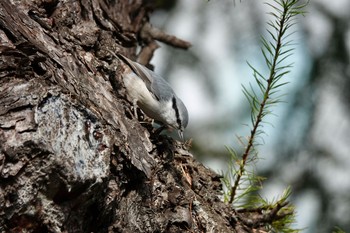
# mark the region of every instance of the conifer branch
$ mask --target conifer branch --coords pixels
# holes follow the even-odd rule
[[[271,96],[277,92],[275,89],[287,84],[287,82],[279,83],[281,78],[290,72],[288,69],[293,65],[282,65],[282,62],[291,55],[293,49],[285,48],[291,46],[291,41],[283,42],[290,34],[285,34],[289,28],[294,25],[293,16],[303,13],[302,8],[307,4],[299,5],[298,6],[299,0],[274,0],[277,6],[267,3],[275,12],[269,13],[276,19],[267,23],[275,31],[268,30],[268,32],[271,37],[271,41],[269,41],[262,36],[262,45],[263,43],[262,53],[265,59],[266,64],[270,71],[267,79],[249,63],[248,64],[254,73],[255,80],[257,83],[263,97],[259,102],[259,97],[251,86],[251,93],[247,88],[243,86],[243,91],[251,106],[252,110],[251,117],[252,127],[248,141],[241,159],[239,162],[239,167],[236,173],[234,184],[231,187],[229,201],[230,205],[234,201],[243,176],[246,174],[246,165],[249,157],[254,150],[255,142],[258,135],[263,132],[259,130],[259,128],[263,122],[264,117],[270,113],[268,107],[281,101],[278,97],[274,98]]]

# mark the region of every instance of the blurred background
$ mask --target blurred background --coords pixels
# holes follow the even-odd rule
[[[280,89],[284,102],[270,109],[275,113],[266,119],[271,124],[264,124],[263,129],[267,134],[264,138],[264,145],[258,147],[260,159],[257,165],[258,174],[267,178],[263,185],[262,196],[270,200],[278,198],[286,187],[291,186],[293,192],[290,200],[295,204],[297,212],[295,228],[303,228],[302,233],[316,232],[329,233],[339,227],[346,232],[350,232],[350,65],[349,61],[350,49],[350,0],[329,1],[325,0],[311,0],[307,8],[306,16],[299,16],[293,29],[297,32],[291,37],[296,44],[294,53],[287,62],[294,62],[292,72],[283,78],[289,84]],[[267,12],[272,10],[260,0],[244,0],[240,1],[226,0],[215,1],[195,0],[160,1],[163,5],[152,14],[151,23],[169,33],[188,41],[193,45],[189,51],[175,49],[163,44],[156,52],[152,62],[155,66],[156,72],[166,77],[189,110],[190,118],[189,126],[185,133],[187,138],[193,138],[192,152],[202,163],[220,173],[226,170],[229,156],[225,146],[235,147],[238,152],[242,149],[238,142],[237,136],[249,136],[250,112],[249,105],[242,92],[242,86],[254,82],[252,72],[247,65],[247,61],[263,73],[267,72],[260,50],[260,35],[266,35],[266,23],[269,19]],[[273,4],[271,0],[265,1]]]

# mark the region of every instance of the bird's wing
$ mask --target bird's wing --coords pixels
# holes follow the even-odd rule
[[[146,67],[136,62],[135,62],[120,54],[116,55],[123,60],[123,62],[127,64],[136,75],[142,79],[146,86],[149,91],[159,100],[167,100],[171,98],[173,94],[173,91],[168,83],[161,77],[157,74],[150,70]]]

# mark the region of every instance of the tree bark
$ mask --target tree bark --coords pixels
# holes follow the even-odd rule
[[[154,136],[151,124],[141,124],[133,115],[122,84],[118,59],[110,55],[109,49],[135,58],[136,47],[141,47],[139,61],[147,64],[157,46],[155,39],[186,49],[190,44],[155,29],[148,23],[149,5],[140,1],[74,0],[1,0],[0,5],[0,206],[0,232],[234,232],[249,232],[248,228],[243,226],[232,209],[220,201],[221,189],[220,177],[194,160],[184,144],[163,136]]]

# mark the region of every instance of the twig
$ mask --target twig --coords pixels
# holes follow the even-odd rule
[[[141,64],[145,65],[149,64],[149,63],[153,56],[154,52],[160,46],[154,41],[152,41],[152,42],[143,47],[138,56],[138,57],[137,61]]]
[[[257,209],[257,212],[255,212],[256,215],[253,217],[247,218],[238,216],[239,221],[248,227],[252,227],[256,228],[257,227],[266,225],[266,223],[271,224],[274,222],[279,220],[291,214],[288,212],[278,214],[279,211],[284,207],[288,205],[288,202],[283,202],[281,203],[277,203],[276,207],[270,208],[264,208],[264,211],[269,211],[265,213],[261,213],[263,209]],[[254,213],[254,212],[248,212],[250,213],[254,215]]]
[[[166,34],[166,33],[159,29],[154,27],[153,27],[150,23],[146,22],[141,30],[141,31],[140,35],[143,40],[147,42],[149,42],[155,39],[156,40],[160,41],[172,46],[183,49],[187,49],[192,45],[188,42],[180,39],[174,36]]]

